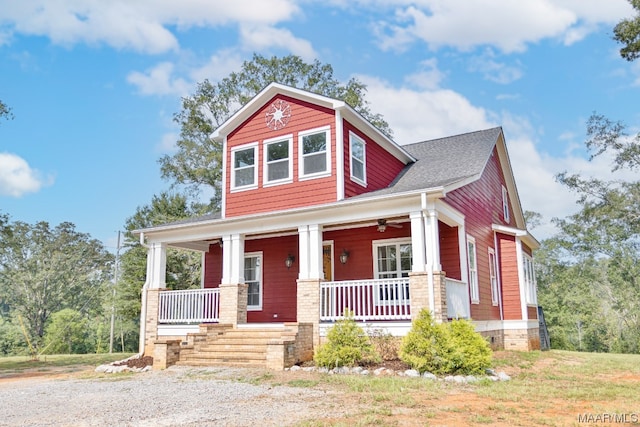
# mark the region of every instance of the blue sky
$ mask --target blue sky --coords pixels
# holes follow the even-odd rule
[[[77,229],[105,242],[113,250],[116,235],[130,215],[171,184],[161,179],[157,158],[173,152],[179,130],[171,119],[180,109],[180,98],[193,92],[196,83],[206,78],[215,82],[237,69],[256,52],[265,56],[293,54],[332,65],[337,78],[343,81],[356,77],[367,85],[372,110],[386,117],[398,143],[403,144],[503,125],[523,208],[542,213],[546,222],[533,233],[541,239],[553,234],[549,219],[570,214],[576,207],[573,195],[554,181],[555,174],[564,170],[600,177],[610,177],[610,160],[604,157],[590,163],[583,147],[586,120],[594,110],[627,124],[632,132],[639,129],[640,62],[631,64],[619,58],[617,44],[610,38],[613,25],[634,13],[627,0],[426,0],[409,2],[401,0],[248,0],[235,2],[192,0],[83,0],[0,0],[0,99],[13,108],[14,120],[0,122],[0,212],[22,221],[74,222]]]

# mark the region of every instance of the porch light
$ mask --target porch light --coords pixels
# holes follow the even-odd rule
[[[286,259],[285,262],[286,267],[289,269],[292,265],[295,260],[295,257],[290,254],[289,254]]]
[[[347,260],[349,256],[349,252],[344,249],[343,250],[340,256],[339,257],[340,261],[342,264],[346,264]]]

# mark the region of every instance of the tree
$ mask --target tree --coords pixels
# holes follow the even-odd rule
[[[189,203],[187,195],[164,192],[157,196],[153,196],[151,203],[137,208],[136,213],[126,220],[125,246],[126,251],[121,258],[121,275],[118,282],[116,306],[123,340],[131,344],[131,349],[137,349],[140,317],[141,293],[142,287],[145,282],[146,271],[147,251],[133,236],[132,231],[180,220],[204,213],[205,206],[197,203]],[[200,287],[201,267],[201,254],[191,251],[168,248],[167,253],[167,272],[166,281],[168,289],[191,289]]]
[[[636,11],[637,13],[635,17],[621,20],[613,29],[614,36],[614,40],[624,45],[620,50],[621,57],[629,61],[634,61],[640,57],[640,0],[629,0],[629,2]]]
[[[239,73],[234,72],[215,85],[207,79],[198,84],[195,93],[182,99],[182,110],[174,116],[174,121],[180,125],[181,131],[177,144],[178,150],[175,154],[163,156],[159,161],[163,178],[173,180],[174,185],[183,185],[196,193],[204,189],[214,192],[209,205],[210,210],[218,210],[221,196],[222,151],[221,142],[212,140],[210,135],[238,109],[244,105],[261,90],[273,81],[334,98],[343,100],[384,133],[390,136],[391,130],[381,115],[372,113],[364,96],[366,92],[366,85],[353,78],[343,85],[334,77],[332,67],[316,60],[312,63],[306,63],[299,57],[291,55],[280,58],[276,57],[268,58],[255,54],[251,61],[245,61]]]
[[[5,215],[4,222],[0,224],[0,300],[12,313],[23,317],[32,341],[36,346],[41,344],[47,322],[52,314],[64,308],[72,308],[83,312],[100,310],[104,285],[110,281],[113,257],[106,251],[101,242],[91,238],[88,234],[77,232],[73,224],[65,222],[53,228],[46,222],[40,222],[33,225],[22,222],[8,222]]]
[[[13,115],[11,111],[11,108],[6,105],[1,99],[0,102],[0,118],[8,119],[12,119]]]
[[[84,354],[93,351],[93,343],[89,343],[89,327],[87,319],[79,312],[72,309],[66,308],[52,314],[50,321],[45,328],[44,343],[43,351],[48,354]]]

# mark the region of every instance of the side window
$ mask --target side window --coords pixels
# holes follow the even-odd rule
[[[488,248],[489,264],[489,269],[491,286],[492,304],[497,305],[499,300],[498,293],[498,286],[497,265],[497,261],[494,248]]]
[[[479,295],[478,276],[476,247],[476,243],[474,238],[470,236],[467,236],[467,253],[468,259],[469,279],[469,283],[471,302],[476,304],[479,303]]]
[[[350,141],[350,169],[351,179],[361,185],[365,186],[367,185],[366,178],[366,142],[351,132],[349,135]]]
[[[524,254],[523,261],[524,259],[524,273],[526,296],[526,300],[527,304],[532,305],[537,304],[537,296],[536,281],[534,269],[534,265],[533,258],[527,254]]]
[[[330,127],[311,130],[299,134],[299,146],[300,158],[299,162],[300,168],[299,175],[301,179],[328,175],[330,171]]]
[[[508,193],[507,189],[503,186],[502,187],[502,198],[503,212],[503,216],[505,223],[509,223],[510,221],[510,217],[509,202]]]
[[[231,153],[232,161],[231,190],[237,190],[257,188],[257,143],[234,148]]]
[[[273,185],[292,181],[292,136],[290,135],[264,141],[264,174],[263,185]]]
[[[262,310],[262,271],[261,267],[262,263],[262,253],[250,253],[245,254],[244,269],[245,282],[248,286],[247,297],[247,310]]]

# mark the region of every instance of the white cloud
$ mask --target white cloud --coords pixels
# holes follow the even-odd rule
[[[316,59],[317,55],[310,42],[296,37],[288,30],[264,26],[242,25],[240,34],[242,43],[247,51],[262,51],[268,48],[281,48],[301,57],[306,60]]]
[[[372,104],[372,110],[382,114],[394,131],[394,140],[401,144],[406,144],[496,126],[496,122],[490,118],[486,110],[474,106],[464,97],[455,91],[444,89],[433,89],[427,90],[422,88],[414,89],[408,87],[398,88],[393,87],[388,83],[371,76],[355,76],[368,87],[367,100]]]
[[[498,62],[495,59],[496,55],[491,49],[487,49],[482,53],[484,54],[471,57],[468,66],[469,70],[473,72],[480,72],[486,80],[501,84],[508,84],[521,78],[523,74],[520,63],[514,66]]]
[[[384,6],[395,9],[394,19],[390,21],[381,21],[376,24],[381,47],[385,49],[403,49],[413,41],[421,40],[434,50],[448,45],[460,50],[468,50],[480,46],[493,46],[505,53],[526,51],[527,45],[548,38],[556,38],[567,44],[575,43],[597,29],[602,24],[610,25],[633,12],[626,0],[529,0],[514,1],[510,0],[424,0],[416,2],[397,0],[371,2],[363,0],[359,4],[369,4],[374,3],[379,7]]]
[[[371,76],[355,76],[368,86],[367,98],[373,110],[383,115],[394,131],[394,138],[400,145],[499,126],[503,127],[510,157],[523,209],[540,213],[544,219],[544,224],[534,231],[534,235],[540,239],[548,238],[558,232],[551,223],[553,217],[563,218],[577,211],[577,196],[556,181],[556,175],[566,170],[587,177],[611,179],[612,160],[610,156],[600,156],[589,162],[581,141],[575,141],[576,135],[566,132],[556,137],[563,145],[574,148],[557,155],[542,151],[536,141],[542,136],[526,118],[515,116],[507,112],[492,112],[476,106],[459,93],[449,90],[402,87],[398,88]],[[630,171],[620,174],[621,179],[634,179]]]
[[[436,57],[423,61],[419,64],[423,69],[415,73],[405,77],[405,81],[416,87],[424,89],[435,89],[439,87],[441,82],[447,75],[438,69]]]
[[[174,69],[174,64],[167,62],[163,62],[148,70],[144,73],[136,71],[130,73],[127,77],[127,82],[137,87],[139,92],[144,95],[176,95],[181,96],[187,94],[191,88],[191,84],[181,78],[173,77]]]
[[[177,133],[174,132],[164,133],[159,143],[156,147],[157,151],[164,153],[169,153],[169,154],[177,152],[177,146],[176,144],[179,137]]]
[[[33,193],[39,191],[44,185],[48,185],[52,183],[53,179],[44,180],[39,172],[31,168],[27,162],[22,158],[13,153],[0,153],[0,195],[19,197],[27,193]]]
[[[139,0],[135,1],[123,0],[53,0],[0,0],[0,6],[3,24],[0,28],[3,40],[8,40],[13,33],[48,37],[54,44],[73,45],[78,43],[105,44],[118,49],[128,49],[148,53],[159,53],[177,49],[180,43],[172,32],[174,26],[181,30],[196,27],[213,27],[241,23],[260,25],[271,25],[290,19],[300,11],[294,0],[245,0],[241,2],[232,2],[197,0]]]

